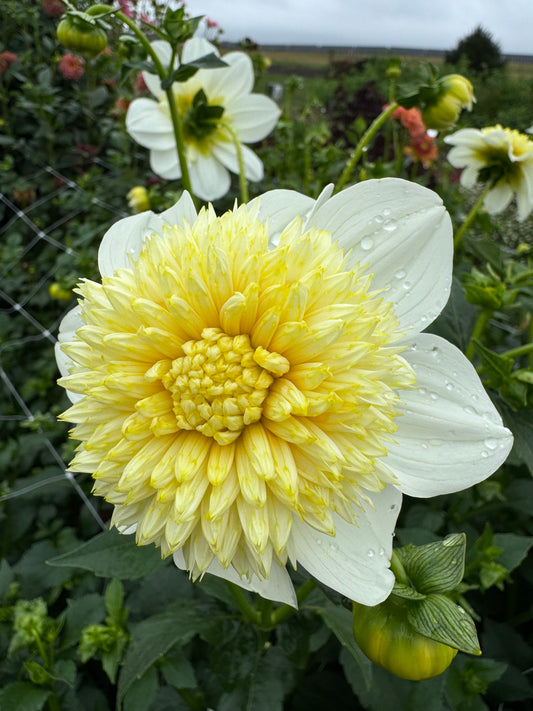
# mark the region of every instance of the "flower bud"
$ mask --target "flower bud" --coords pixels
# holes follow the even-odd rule
[[[142,186],[134,186],[127,194],[128,203],[133,213],[136,214],[150,209],[150,200],[146,188]]]
[[[435,101],[427,104],[422,110],[422,118],[427,128],[439,130],[451,129],[457,121],[461,112],[465,108],[470,111],[475,100],[472,85],[469,80],[457,73],[440,78],[437,83],[438,92]]]
[[[72,50],[89,57],[94,57],[104,50],[107,45],[107,39],[105,31],[96,25],[77,17],[67,14],[60,22],[57,29],[57,36],[60,42],[68,49]]]
[[[60,301],[69,301],[74,297],[72,292],[61,287],[59,283],[53,282],[49,287],[49,294],[51,298]]]
[[[353,603],[354,638],[361,649],[368,658],[398,677],[410,680],[422,680],[436,676],[444,671],[450,664],[457,653],[457,649],[433,640],[417,632],[408,621],[408,612],[409,606],[417,603],[391,597],[384,602],[374,607],[368,607],[358,603]]]

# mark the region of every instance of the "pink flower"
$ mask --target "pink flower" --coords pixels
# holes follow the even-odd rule
[[[205,21],[208,28],[218,28],[219,26],[217,22],[207,17]]]
[[[4,73],[4,72],[11,64],[15,62],[19,59],[18,55],[12,52],[8,51],[0,52],[0,74]]]
[[[67,53],[61,58],[58,67],[59,71],[66,79],[73,80],[78,80],[85,74],[85,60],[80,56]]]
[[[136,77],[135,84],[135,88],[138,93],[143,93],[148,91],[148,88],[145,82],[142,72],[139,72]]]
[[[122,13],[126,16],[132,19],[134,15],[133,10],[131,4],[128,0],[118,0],[119,7]]]
[[[65,11],[66,7],[61,0],[42,0],[42,8],[45,13],[51,16],[58,16],[62,15]]]

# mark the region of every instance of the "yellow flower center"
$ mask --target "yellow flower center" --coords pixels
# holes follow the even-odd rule
[[[180,429],[195,429],[205,435],[212,437],[221,445],[228,444],[238,438],[244,427],[260,420],[262,412],[262,405],[268,393],[268,389],[274,378],[257,361],[267,362],[258,350],[251,347],[249,336],[245,334],[232,337],[217,328],[205,329],[202,333],[202,339],[197,341],[191,340],[182,345],[185,355],[174,360],[170,369],[162,378],[163,385],[171,392],[174,404],[173,409]]]
[[[97,284],[86,280],[80,285],[82,326],[63,348],[76,365],[60,383],[83,397],[62,416],[76,425],[71,435],[81,441],[71,469],[93,474],[95,492],[114,504],[113,523],[122,529],[135,524],[138,544],[157,543],[165,557],[181,548],[193,577],[203,574],[215,557],[223,567],[232,566],[240,575],[268,577],[272,563],[285,565],[291,550],[291,530],[294,517],[334,537],[334,512],[355,525],[359,509],[367,505],[369,492],[378,491],[395,479],[385,463],[388,442],[395,430],[399,390],[412,387],[416,377],[395,344],[401,337],[391,305],[370,289],[372,277],[359,264],[347,269],[347,259],[325,230],[304,230],[298,218],[282,232],[277,248],[269,249],[267,228],[257,220],[253,211],[244,206],[217,217],[211,208],[202,211],[192,226],[165,228],[163,235],[148,238],[137,261]]]

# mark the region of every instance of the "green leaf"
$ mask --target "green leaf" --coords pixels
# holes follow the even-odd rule
[[[511,533],[495,533],[493,539],[494,546],[503,549],[496,562],[505,567],[507,571],[511,571],[520,565],[527,555],[533,544],[533,537],[529,536],[524,536]]]
[[[424,599],[426,595],[418,592],[411,586],[396,582],[393,589],[392,594],[405,599],[416,600]]]
[[[105,595],[105,603],[107,612],[111,622],[120,626],[123,622],[123,607],[124,592],[122,583],[114,577],[107,587]]]
[[[119,534],[115,529],[98,535],[72,551],[48,560],[49,565],[59,567],[77,567],[92,571],[96,575],[101,577],[116,578],[123,580],[130,580],[145,577],[164,564],[155,548],[151,546],[135,546],[134,537]]]
[[[513,433],[514,437],[514,447],[528,468],[531,475],[533,476],[533,410],[522,410],[519,412],[515,412],[509,408],[505,407],[503,413],[505,423]]]
[[[75,644],[79,643],[82,630],[89,625],[97,624],[103,621],[105,615],[104,610],[103,598],[98,593],[92,593],[76,599],[69,599],[67,602],[67,609],[65,615],[65,622],[62,632],[61,642],[63,648],[67,648]]]
[[[196,67],[197,69],[206,68],[218,68],[227,67],[228,65],[220,56],[213,52],[198,58],[181,66],[185,66]]]
[[[32,684],[24,682],[16,682],[5,687],[0,693],[0,709],[7,711],[41,711],[45,704],[50,692],[46,690],[37,688]]]
[[[481,654],[476,630],[473,621],[464,609],[454,603],[445,595],[433,594],[415,604],[408,610],[408,621],[419,633],[441,643],[455,648],[470,654]]]
[[[148,711],[157,695],[158,685],[158,676],[155,667],[150,667],[142,677],[135,680],[132,684],[124,698],[124,711]]]
[[[0,601],[7,595],[10,585],[14,582],[15,578],[14,574],[7,560],[3,559],[0,564]]]
[[[59,660],[55,663],[53,671],[51,674],[52,678],[56,680],[64,683],[73,688],[76,680],[77,670],[75,663],[71,660]]]
[[[493,388],[497,388],[503,385],[510,378],[513,368],[514,362],[512,358],[499,355],[484,346],[479,340],[475,339],[476,348],[481,358],[484,376],[486,377],[485,386]]]
[[[160,665],[160,670],[166,682],[177,689],[188,688],[194,688],[197,684],[193,666],[191,664],[180,647],[175,647],[165,656]]]
[[[353,617],[351,612],[343,607],[339,607],[330,603],[326,603],[320,607],[316,608],[316,612],[321,616],[328,628],[332,631],[339,641],[352,655],[359,666],[366,685],[369,686],[371,682],[370,669],[370,662],[360,649],[354,639],[353,632]]]
[[[449,535],[441,541],[420,546],[408,546],[397,551],[406,570],[410,580],[416,590],[422,594],[440,593],[454,589],[462,580],[464,573],[466,542],[466,535],[457,533]]]
[[[177,607],[162,614],[149,618],[138,624],[132,632],[131,643],[127,651],[119,677],[118,686],[118,701],[122,700],[135,679],[139,678],[161,657],[173,646],[178,643],[185,644],[195,635],[203,631],[218,620],[207,606],[198,603],[183,607]]]

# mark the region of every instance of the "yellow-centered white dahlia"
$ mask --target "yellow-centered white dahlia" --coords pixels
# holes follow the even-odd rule
[[[120,220],[105,234],[98,254],[102,283],[85,280],[79,284],[80,304],[62,321],[57,352],[64,386],[74,403],[62,418],[76,424],[71,435],[80,442],[70,470],[92,473],[95,493],[115,505],[112,522],[122,532],[134,531],[138,545],[154,543],[195,579],[208,571],[271,599],[297,604],[286,563],[301,566],[327,586],[369,606],[386,599],[395,581],[389,566],[394,528],[403,493],[424,497],[460,490],[486,478],[505,458],[513,442],[472,367],[459,350],[438,336],[419,333],[438,315],[449,295],[452,264],[451,224],[438,196],[423,187],[395,179],[363,182],[332,197],[327,188],[317,201],[292,191],[276,190],[218,217],[210,206],[197,214],[187,193],[174,207],[159,215],[147,212]]]
[[[174,82],[172,92],[182,124],[184,144],[192,191],[203,200],[216,200],[228,192],[230,185],[229,171],[239,174],[235,136],[241,144],[246,179],[259,182],[263,176],[263,164],[256,154],[246,144],[262,140],[273,130],[281,112],[273,100],[263,95],[252,93],[254,78],[253,66],[249,57],[242,52],[229,52],[222,57],[227,67],[201,69],[185,82]],[[131,101],[126,117],[126,129],[135,141],[150,150],[151,169],[158,175],[169,180],[182,177],[168,100],[158,76],[145,71],[143,75],[146,84],[155,99],[142,97]],[[183,63],[189,63],[206,55],[219,53],[216,47],[203,38],[196,37],[184,43],[181,59]],[[151,44],[163,64],[168,68],[172,58],[172,47],[165,41],[157,40]]]
[[[448,159],[454,167],[463,169],[459,180],[463,186],[470,189],[478,182],[485,182],[493,186],[484,198],[484,206],[490,214],[498,214],[504,210],[516,195],[519,222],[525,220],[533,208],[533,141],[527,136],[513,129],[497,126],[480,129],[467,128],[445,137],[444,141],[453,146],[448,155]]]

